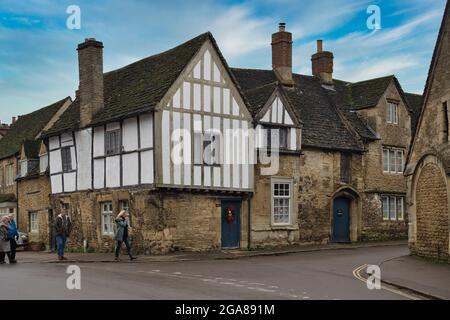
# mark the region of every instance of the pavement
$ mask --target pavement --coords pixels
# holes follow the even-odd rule
[[[64,299],[207,299],[289,299],[382,299],[390,300],[403,299],[450,299],[450,265],[435,263],[409,255],[406,241],[392,241],[351,244],[334,244],[310,246],[294,246],[282,248],[247,251],[238,250],[196,253],[190,252],[179,252],[161,256],[139,256],[138,260],[130,262],[123,255],[123,261],[118,263],[113,260],[113,254],[67,253],[68,261],[58,262],[55,255],[44,252],[18,252],[19,265],[3,265],[0,274],[0,299],[52,299],[56,297]],[[64,286],[67,266],[77,264],[83,272],[83,295],[78,296],[76,292],[68,292]],[[383,285],[382,290],[368,290],[366,281],[367,275],[361,276],[367,265],[380,265]],[[25,280],[14,296],[1,288],[14,288]],[[45,293],[39,288],[46,288]]]
[[[28,253],[19,253],[19,263],[15,265],[0,265],[0,301],[15,299],[36,300],[34,299],[51,300],[57,299],[74,300],[82,299],[91,300],[105,299],[110,300],[137,300],[142,299],[165,300],[218,300],[222,303],[232,303],[230,300],[407,300],[412,298],[399,291],[382,289],[376,290],[369,290],[366,282],[354,276],[353,271],[360,266],[366,264],[376,264],[408,253],[407,245],[403,244],[379,246],[347,246],[326,250],[322,248],[310,248],[310,251],[294,252],[283,254],[278,251],[272,255],[251,256],[229,259],[211,259],[217,255],[201,259],[196,255],[196,260],[160,261],[153,261],[144,257],[137,262],[105,263],[100,262],[82,263],[47,263],[46,260],[24,263]],[[80,290],[70,290],[75,269],[79,268]],[[39,255],[50,257],[46,252]]]
[[[407,255],[385,261],[380,264],[381,270],[381,278],[384,283],[393,285],[401,289],[406,289],[434,299],[450,300],[450,264],[438,263],[425,259],[413,256]]]
[[[215,260],[224,260],[264,256],[272,256],[296,253],[332,250],[352,249],[376,247],[407,245],[407,241],[402,240],[397,241],[375,242],[344,244],[333,243],[322,245],[309,245],[280,247],[269,249],[241,250],[227,250],[207,252],[177,252],[164,255],[142,255],[134,262],[165,262],[188,261]],[[65,253],[68,260],[64,263],[104,263],[115,262],[113,253]],[[45,252],[34,252],[27,251],[20,253],[21,263],[60,263],[55,253]],[[120,256],[124,261],[127,260],[127,256]]]

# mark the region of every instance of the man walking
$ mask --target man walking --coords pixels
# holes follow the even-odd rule
[[[67,209],[63,207],[61,213],[56,217],[55,224],[56,241],[57,245],[58,260],[68,260],[64,256],[64,252],[67,238],[69,237],[72,230],[72,224],[70,218],[67,214]]]
[[[10,256],[11,258],[10,263],[13,264],[17,263],[16,259],[16,255],[17,241],[19,237],[19,234],[17,229],[17,225],[15,219],[14,214],[11,214],[7,217],[9,218],[8,239],[10,242]]]

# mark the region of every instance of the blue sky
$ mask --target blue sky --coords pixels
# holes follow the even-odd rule
[[[343,80],[356,81],[391,74],[397,75],[404,89],[411,92],[422,93],[446,0],[262,0],[236,1],[177,0],[155,1],[133,0],[69,0],[0,0],[0,121],[10,122],[11,117],[30,112],[69,95],[73,97],[78,84],[78,73],[76,45],[88,37],[94,37],[104,42],[104,69],[109,71],[145,57],[168,49],[206,31],[212,31],[229,64],[234,67],[255,68],[271,68],[270,38],[280,22],[286,22],[288,31],[292,31],[294,38],[293,63],[294,72],[311,74],[310,57],[315,51],[315,39],[323,39],[325,48],[335,54],[335,77]],[[65,26],[68,15],[65,11],[69,5],[78,5],[81,10],[81,30],[70,30]],[[381,12],[381,30],[373,31],[366,27],[368,5],[379,5]]]

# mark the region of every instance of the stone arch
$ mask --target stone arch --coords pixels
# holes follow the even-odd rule
[[[362,207],[362,203],[360,194],[353,188],[349,186],[345,186],[336,190],[331,197],[330,212],[330,239],[332,239],[333,231],[333,221],[334,201],[339,198],[345,198],[350,200],[350,242],[356,242],[360,238],[361,228]]]
[[[441,161],[434,155],[429,154],[423,157],[416,168],[414,173],[411,196],[411,208],[410,212],[413,225],[413,234],[411,238],[413,242],[412,249],[413,253],[422,256],[438,259],[447,260],[449,256],[449,206],[448,187],[447,176]]]

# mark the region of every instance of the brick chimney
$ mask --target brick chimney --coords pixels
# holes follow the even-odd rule
[[[80,101],[80,126],[83,127],[88,126],[91,122],[94,115],[102,109],[104,105],[103,84],[103,43],[98,41],[94,38],[87,38],[84,42],[79,44],[77,49],[78,53],[79,69],[79,87],[78,94]]]
[[[17,120],[17,118],[16,117],[12,117],[11,124],[14,124]]]
[[[328,84],[333,84],[333,71],[334,57],[332,52],[323,51],[323,41],[318,39],[317,44],[317,53],[314,54],[311,59],[312,63],[312,71],[313,75],[319,78],[323,83]]]
[[[292,34],[285,31],[285,23],[279,23],[279,31],[273,34],[272,35],[272,67],[278,78],[283,85],[291,86],[293,85],[292,72]]]

